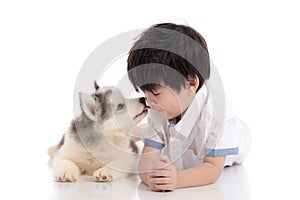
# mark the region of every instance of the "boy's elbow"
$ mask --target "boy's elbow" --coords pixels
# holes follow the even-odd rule
[[[210,183],[208,184],[212,184],[216,182],[220,177],[222,173],[222,171],[219,171],[215,173],[210,177]]]

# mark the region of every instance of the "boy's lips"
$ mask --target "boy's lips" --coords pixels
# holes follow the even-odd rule
[[[157,104],[153,104],[153,105],[150,106],[152,107],[148,106],[149,108],[147,109],[152,109],[156,111],[161,112],[165,111],[165,110],[161,105]]]

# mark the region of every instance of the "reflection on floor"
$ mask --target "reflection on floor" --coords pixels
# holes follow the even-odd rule
[[[201,199],[224,200],[232,200],[239,199],[246,200],[251,199],[250,191],[247,173],[243,165],[239,165],[231,167],[225,168],[221,176],[217,182],[206,186],[180,189],[178,189],[172,192],[153,192],[149,190],[147,186],[140,182],[138,176],[134,175],[127,178],[108,183],[99,183],[91,182],[90,177],[86,176],[82,176],[76,183],[62,183],[52,182],[52,190],[50,194],[50,200],[59,199],[70,199],[74,200],[91,199],[139,199],[143,200],[147,199],[151,200],[160,199],[158,200],[169,199]]]

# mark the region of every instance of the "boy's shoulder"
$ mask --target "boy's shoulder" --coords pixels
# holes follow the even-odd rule
[[[237,118],[236,112],[235,111],[231,103],[228,99],[224,98],[224,102],[222,102],[214,101],[212,95],[207,88],[207,100],[205,106],[202,107],[202,115],[203,115],[208,119],[205,119],[209,121],[213,121],[216,123],[222,123],[231,119]],[[219,106],[218,104],[219,102]]]

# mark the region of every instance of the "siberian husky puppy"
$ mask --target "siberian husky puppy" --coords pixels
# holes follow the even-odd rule
[[[91,95],[79,93],[81,111],[81,115],[72,120],[69,128],[63,136],[60,142],[56,145],[52,146],[48,149],[48,153],[51,158],[51,165],[53,172],[54,180],[62,182],[72,182],[77,180],[83,174],[92,176],[92,181],[111,181],[128,176],[137,166],[137,157],[138,149],[134,141],[130,139],[128,132],[140,122],[147,114],[148,107],[145,102],[145,98],[126,99],[116,87],[99,87],[95,81],[95,92]]]

